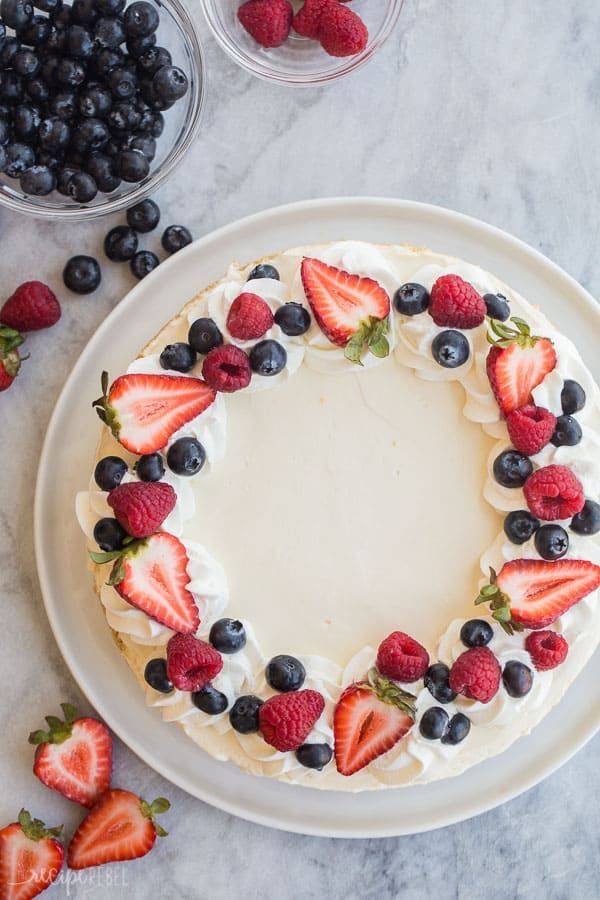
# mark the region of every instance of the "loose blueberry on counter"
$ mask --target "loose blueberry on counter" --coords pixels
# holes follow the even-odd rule
[[[276,280],[280,280],[280,275],[278,270],[272,264],[259,264],[252,269],[247,278],[247,282],[254,279],[261,279],[268,278]]]
[[[533,471],[533,466],[530,459],[523,454],[515,450],[508,450],[499,454],[496,458],[493,465],[493,473],[496,480],[500,485],[509,488],[515,488],[522,487]]]
[[[229,713],[229,717],[232,728],[239,733],[246,734],[259,731],[259,711],[263,704],[262,700],[256,696],[252,695],[243,695],[236,700]]]
[[[37,165],[31,167],[22,174],[20,180],[20,186],[22,191],[26,194],[34,196],[45,196],[49,194],[54,190],[56,182],[55,177],[51,170],[47,166]]]
[[[311,321],[310,315],[308,311],[301,303],[295,302],[287,302],[277,309],[274,315],[274,319],[276,323],[287,336],[298,336],[304,334],[309,329]]]
[[[228,618],[224,618],[215,622],[212,626],[209,633],[209,642],[221,653],[230,654],[235,653],[242,649],[246,644],[246,633],[243,623],[238,620]]]
[[[510,315],[510,307],[504,295],[500,294],[487,293],[483,297],[486,308],[487,315],[491,318],[500,321],[506,321]]]
[[[133,275],[140,280],[144,278],[152,272],[160,263],[158,257],[152,251],[140,251],[130,260],[130,268]]]
[[[516,510],[508,513],[504,522],[504,529],[505,533],[511,542],[515,544],[520,545],[530,540],[536,531],[540,526],[540,520],[527,510]]]
[[[430,295],[424,286],[416,283],[406,283],[397,289],[394,295],[393,302],[395,309],[401,314],[409,316],[413,316],[425,312],[429,305],[430,299]]]
[[[108,517],[104,517],[97,522],[93,530],[94,539],[102,551],[110,552],[122,549],[127,533],[115,518]]]
[[[177,225],[171,225],[166,228],[162,235],[161,240],[162,245],[165,251],[171,254],[176,253],[192,242],[192,236],[189,230],[183,226]]]
[[[561,403],[563,414],[571,415],[583,409],[586,402],[586,393],[579,383],[571,379],[565,379],[561,394]]]
[[[226,695],[214,688],[210,683],[203,688],[191,694],[192,703],[200,710],[209,715],[216,715],[225,712],[229,703]]]
[[[533,682],[533,674],[531,669],[523,663],[516,660],[510,660],[504,667],[502,678],[504,686],[510,696],[517,698],[527,695],[531,689]]]
[[[167,463],[170,469],[176,474],[184,476],[192,476],[198,473],[202,468],[206,460],[206,453],[202,444],[194,438],[190,437],[182,437],[173,443],[170,447],[167,453]]]
[[[442,738],[446,732],[449,724],[449,717],[447,712],[440,707],[431,707],[424,712],[421,718],[419,725],[420,734],[428,740],[437,740]]]
[[[146,199],[127,210],[126,217],[129,226],[139,233],[148,233],[155,229],[159,223],[161,214],[158,206],[152,199]]]
[[[192,324],[188,333],[188,342],[198,354],[207,354],[212,348],[223,345],[223,337],[216,323],[210,318],[202,318],[195,320]]]
[[[577,534],[586,536],[595,534],[600,531],[600,504],[595,501],[587,499],[581,511],[572,518],[570,525],[570,529]]]
[[[160,453],[152,453],[140,457],[135,464],[134,468],[137,475],[140,480],[146,482],[157,482],[161,480],[165,473],[165,468],[163,460]]]
[[[120,484],[128,469],[127,463],[121,458],[116,456],[106,456],[99,461],[95,467],[94,478],[96,483],[101,490],[108,492],[112,490]]]
[[[97,194],[98,187],[93,177],[89,173],[81,171],[74,171],[68,181],[66,189],[68,195],[77,203],[85,204],[91,202]]]
[[[461,628],[460,634],[460,638],[463,644],[468,647],[479,647],[488,645],[493,637],[493,628],[487,621],[480,619],[473,619],[465,622]]]
[[[161,353],[159,358],[160,366],[164,369],[177,371],[183,373],[189,372],[193,367],[197,360],[197,353],[188,343],[182,342],[176,342],[165,347]]]
[[[580,425],[577,420],[570,415],[566,414],[557,417],[555,430],[550,442],[555,446],[575,446],[582,440],[582,430]]]
[[[75,293],[86,294],[93,292],[97,289],[101,281],[101,270],[99,264],[94,258],[84,255],[76,255],[69,260],[65,266],[63,272],[63,280],[66,287]]]
[[[135,254],[138,248],[138,238],[136,232],[131,228],[127,226],[116,226],[107,233],[104,242],[104,251],[106,256],[113,262],[122,262],[130,260]]]
[[[149,661],[146,666],[144,672],[145,681],[156,691],[167,694],[173,691],[174,687],[168,677],[167,672],[166,660],[163,658],[156,658]]]
[[[469,357],[470,351],[468,340],[461,332],[451,329],[440,332],[434,339],[432,343],[432,354],[436,362],[442,367],[453,369],[465,364]]]
[[[261,341],[253,346],[249,354],[250,364],[252,369],[256,374],[268,377],[276,375],[284,369],[287,362],[287,353],[284,347],[276,341],[271,339]]]
[[[297,749],[295,754],[298,761],[304,767],[321,771],[330,761],[333,755],[333,750],[331,746],[325,743],[307,743],[302,745]]]
[[[560,559],[566,554],[569,548],[569,540],[567,532],[560,526],[555,524],[545,524],[538,529],[535,535],[535,546],[537,551],[542,558],[549,561]]]
[[[270,660],[266,667],[265,674],[267,682],[273,689],[282,692],[298,691],[304,683],[306,676],[306,671],[304,666],[301,661],[294,657],[289,655],[282,654],[274,657]]]
[[[455,745],[462,742],[466,738],[470,731],[471,723],[468,717],[462,713],[457,713],[451,717],[446,733],[441,737],[441,742],[445,744]]]
[[[451,702],[456,698],[456,694],[450,687],[449,680],[450,670],[444,663],[435,663],[428,668],[424,676],[424,684],[434,698],[440,703],[445,704]]]

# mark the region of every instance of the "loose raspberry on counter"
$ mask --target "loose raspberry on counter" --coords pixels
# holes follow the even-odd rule
[[[539,671],[551,670],[559,665],[566,659],[569,648],[568,643],[562,635],[549,630],[531,632],[527,637],[525,643],[525,648],[529,653],[535,668]]]
[[[474,647],[462,653],[454,663],[450,671],[450,687],[455,693],[459,693],[471,699],[487,703],[494,697],[498,690],[501,676],[501,669],[498,661],[492,652],[488,647]]]
[[[253,340],[262,337],[273,325],[274,319],[272,311],[266,302],[256,294],[249,292],[242,292],[233,302],[230,308],[227,319],[227,327],[231,335],[238,340]]]
[[[530,511],[539,518],[546,521],[550,521],[570,518],[580,512],[585,502],[584,490],[579,480],[570,469],[562,465],[549,465],[534,472],[527,480],[523,488],[524,494]]]
[[[321,694],[312,690],[301,690],[296,692],[277,695],[270,698],[260,707],[259,716],[260,730],[265,741],[276,749],[283,752],[297,749],[304,743],[324,709],[324,700]]]
[[[199,691],[215,678],[221,671],[223,664],[222,656],[208,643],[197,638],[191,634],[176,634],[169,641],[167,645],[167,675],[170,682],[178,689],[184,691]]]
[[[16,290],[6,301],[0,310],[0,323],[22,332],[40,330],[50,327],[58,322],[61,316],[61,309],[58,299],[49,287],[38,281],[30,281],[22,284]]]
[[[116,519],[129,535],[138,539],[146,537],[156,532],[173,509],[177,500],[176,493],[172,486],[164,482],[130,482],[116,487],[108,494],[107,501],[114,511]]]
[[[214,347],[207,355],[204,361],[202,370],[205,381],[214,389],[223,392],[231,393],[247,387],[252,377],[252,372],[249,357],[244,351],[233,345],[229,344]]]
[[[275,48],[281,46],[288,37],[293,17],[293,8],[287,0],[248,0],[239,7],[238,18],[245,30],[261,45],[268,48]]]
[[[423,646],[407,634],[399,631],[390,634],[380,645],[378,649],[376,666],[380,674],[397,681],[411,683],[423,677],[429,665],[429,654]]]
[[[432,288],[430,296],[429,312],[436,324],[442,327],[469,329],[479,326],[485,321],[486,307],[484,300],[474,287],[459,276],[454,274],[448,274],[438,278]]]
[[[527,455],[535,455],[548,444],[554,432],[556,424],[556,418],[553,413],[542,407],[537,407],[531,403],[510,412],[507,416],[506,421],[509,435],[514,447],[521,452]]]
[[[358,54],[366,47],[368,40],[368,30],[361,18],[351,10],[337,2],[333,2],[325,6],[320,20],[318,38],[324,50],[330,55],[336,57],[344,57]]]

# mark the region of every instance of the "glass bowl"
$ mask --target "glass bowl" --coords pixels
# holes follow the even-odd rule
[[[263,79],[289,85],[304,86],[323,84],[355,71],[371,59],[389,36],[397,22],[403,5],[403,0],[353,0],[350,7],[364,20],[369,32],[369,42],[361,53],[351,57],[337,58],[329,56],[321,47],[317,41],[302,37],[292,30],[288,39],[281,47],[273,49],[263,48],[247,33],[238,20],[237,11],[243,0],[200,0],[210,28],[221,47],[244,69]],[[302,4],[301,0],[291,0],[295,13]]]
[[[204,58],[196,25],[181,0],[150,0],[158,9],[160,22],[157,33],[157,43],[165,47],[171,52],[174,64],[183,69],[189,79],[189,88],[185,96],[164,114],[165,125],[163,133],[157,140],[157,150],[148,175],[143,181],[135,184],[122,182],[118,189],[109,194],[100,193],[88,204],[79,204],[55,191],[50,195],[39,197],[26,195],[20,190],[19,180],[0,174],[0,204],[14,211],[31,215],[42,219],[63,221],[89,219],[116,212],[132,205],[154,192],[171,174],[183,158],[197,134],[205,97],[205,71]]]

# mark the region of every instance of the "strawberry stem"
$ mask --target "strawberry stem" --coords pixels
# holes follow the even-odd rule
[[[32,818],[30,813],[26,809],[22,808],[19,813],[18,822],[22,830],[26,837],[37,842],[48,837],[58,838],[62,836],[63,825],[51,828],[47,828],[42,820]]]
[[[515,631],[523,631],[522,625],[512,619],[509,596],[500,590],[496,583],[497,576],[494,569],[490,567],[490,583],[482,587],[478,596],[474,601],[475,605],[488,604],[493,618],[498,622],[507,634],[513,635]]]
[[[159,797],[149,804],[144,800],[140,798],[140,808],[142,813],[146,818],[150,819],[158,837],[166,837],[169,833],[156,821],[155,816],[164,813],[170,809],[171,803],[165,798]]]
[[[389,327],[389,317],[382,319],[370,316],[362,323],[345,345],[344,355],[347,359],[362,367],[362,358],[365,352],[369,351],[378,358],[384,358],[388,356],[390,351],[387,335]]]
[[[108,426],[117,440],[120,430],[120,425],[115,410],[111,408],[108,401],[109,387],[109,377],[107,371],[103,371],[101,375],[101,382],[102,396],[92,403],[92,408],[95,408],[98,415],[102,422]]]
[[[489,319],[489,325],[490,329],[487,333],[486,337],[489,344],[501,348],[507,348],[515,344],[523,348],[533,347],[537,341],[543,338],[539,335],[532,335],[529,325],[521,318],[514,316],[510,318],[510,322],[514,323],[514,327],[498,320],[494,319]]]
[[[381,675],[375,667],[372,667],[367,674],[367,686],[375,693],[379,700],[390,705],[394,705],[400,709],[414,720],[416,715],[414,704],[416,696],[404,690],[390,680]]]
[[[76,707],[68,703],[62,703],[61,706],[65,717],[64,721],[55,716],[46,716],[45,720],[48,726],[48,732],[41,729],[30,732],[28,742],[34,745],[39,745],[44,743],[55,744],[60,744],[69,739],[72,733],[72,726],[78,715]]]

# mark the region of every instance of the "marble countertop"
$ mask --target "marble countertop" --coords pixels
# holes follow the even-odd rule
[[[397,32],[368,68],[328,88],[293,91],[258,81],[234,66],[206,33],[209,98],[200,137],[173,181],[158,194],[164,222],[181,221],[197,236],[257,209],[309,197],[367,194],[425,200],[480,217],[520,237],[555,260],[595,295],[600,294],[597,238],[600,215],[598,167],[600,86],[597,46],[600,6],[595,0],[545,0],[544,4],[495,0],[407,0]],[[211,808],[167,784],[117,741],[115,781],[152,798],[164,794],[171,798],[170,835],[147,860],[88,872],[80,882],[53,888],[54,896],[139,899],[151,893],[162,898],[370,898],[515,898],[542,894],[547,898],[597,897],[599,817],[591,803],[600,790],[599,736],[551,778],[519,798],[475,820],[426,835],[374,841],[325,840],[282,833],[246,823]],[[2,461],[2,501],[0,505],[0,591],[3,613],[0,780],[0,823],[12,821],[22,804],[50,822],[74,826],[78,813],[68,802],[50,794],[33,778],[26,736],[60,701],[70,699],[89,709],[62,660],[44,614],[33,558],[32,505],[38,458],[47,423],[60,387],[93,331],[134,282],[127,267],[105,264],[103,285],[96,294],[80,298],[63,290],[60,275],[65,259],[79,251],[100,257],[103,234],[118,220],[60,227],[1,212],[0,219],[2,297],[27,278],[45,279],[64,298],[61,330],[36,335],[28,342],[32,357],[14,387],[0,398],[0,457]]]

